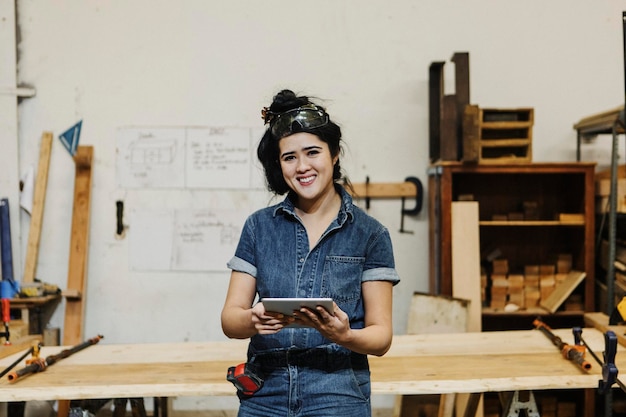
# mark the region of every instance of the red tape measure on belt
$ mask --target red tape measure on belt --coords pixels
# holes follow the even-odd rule
[[[229,368],[227,374],[227,380],[231,382],[237,389],[245,395],[252,395],[263,386],[263,380],[255,372],[255,367],[249,363],[243,363]]]

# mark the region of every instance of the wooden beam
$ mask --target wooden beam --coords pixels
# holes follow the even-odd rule
[[[417,193],[417,188],[415,184],[411,182],[405,182],[401,183],[353,183],[352,185],[354,192],[350,193],[356,198],[391,198],[416,197]],[[352,191],[348,189],[349,192]]]
[[[92,171],[91,166],[93,155],[93,146],[78,146],[74,159],[76,167],[74,195],[72,223],[67,288],[68,292],[75,294],[85,294],[87,279],[88,253],[89,243],[90,204]],[[84,297],[72,297],[66,299],[65,321],[63,331],[63,345],[75,345],[83,342],[83,321],[85,302]]]
[[[50,132],[44,132],[41,139],[41,143],[39,160],[34,192],[28,241],[26,252],[25,266],[22,283],[32,283],[36,276],[36,272],[42,227],[45,200],[53,134]]]

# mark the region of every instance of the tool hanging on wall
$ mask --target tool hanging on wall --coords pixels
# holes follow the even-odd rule
[[[361,198],[365,200],[365,209],[369,210],[372,198],[401,198],[401,220],[400,233],[414,233],[404,229],[404,215],[416,216],[421,212],[423,196],[423,187],[421,181],[415,177],[407,177],[403,183],[371,183],[368,175],[365,183],[356,183],[352,184],[352,196],[355,198]],[[407,198],[411,198],[415,199],[415,207],[408,209],[405,208],[405,202]]]

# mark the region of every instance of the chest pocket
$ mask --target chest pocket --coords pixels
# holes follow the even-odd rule
[[[327,256],[324,263],[322,294],[323,297],[331,297],[339,304],[349,304],[356,303],[361,298],[361,281],[365,257]]]

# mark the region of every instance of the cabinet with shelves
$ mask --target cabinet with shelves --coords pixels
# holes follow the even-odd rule
[[[488,270],[489,264],[486,260],[496,257],[508,260],[510,273],[523,274],[525,266],[550,264],[560,254],[571,255],[572,269],[586,273],[585,278],[573,292],[581,301],[581,311],[555,312],[553,319],[565,323],[579,320],[582,325],[582,312],[594,310],[594,163],[539,163],[512,165],[489,165],[442,162],[431,167],[429,179],[430,256],[430,293],[452,295],[451,206],[454,201],[473,200],[478,202],[481,264]],[[546,311],[538,307],[532,307],[513,313],[491,308],[486,302],[483,309],[483,326],[486,330],[500,328],[531,328],[533,319],[539,314],[546,315]]]

